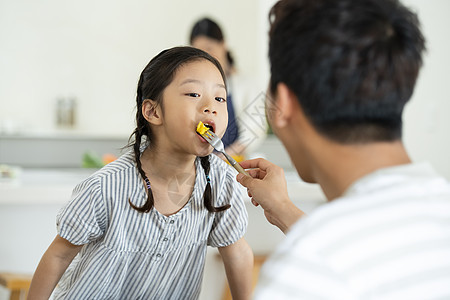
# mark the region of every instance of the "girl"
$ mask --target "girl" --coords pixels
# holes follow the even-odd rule
[[[176,47],[162,52],[149,62],[141,74],[137,91],[136,128],[130,139],[133,150],[101,169],[76,187],[71,200],[59,213],[57,219],[58,234],[42,258],[34,275],[29,292],[29,299],[48,299],[57,284],[53,299],[197,299],[199,295],[207,245],[218,247],[223,260],[233,299],[246,299],[250,297],[253,254],[243,237],[247,224],[247,214],[234,177],[234,170],[211,153],[213,148],[195,132],[198,121],[209,125],[219,136],[224,134],[227,122],[226,89],[223,70],[216,60],[203,51],[188,47]]]

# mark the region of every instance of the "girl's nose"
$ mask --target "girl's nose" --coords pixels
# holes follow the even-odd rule
[[[216,113],[217,115],[217,111],[212,108],[208,107],[205,107],[203,111],[205,113],[211,113],[215,115]]]
[[[208,100],[204,102],[203,108],[203,112],[206,113],[210,113],[214,115],[218,114],[217,113],[217,111],[214,106],[214,101]]]

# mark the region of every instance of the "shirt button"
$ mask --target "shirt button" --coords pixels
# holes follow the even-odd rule
[[[163,241],[168,241],[168,238],[164,238]]]
[[[161,257],[161,254],[158,253],[156,256],[159,257]]]
[[[170,220],[169,224],[170,222],[170,224],[174,224],[174,220]]]

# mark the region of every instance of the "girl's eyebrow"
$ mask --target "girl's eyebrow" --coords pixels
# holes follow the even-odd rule
[[[189,83],[193,83],[202,84],[203,82],[199,80],[195,79],[187,79],[183,81],[182,81],[180,85],[181,86]],[[224,84],[219,83],[215,85],[218,86],[218,87],[226,89]]]

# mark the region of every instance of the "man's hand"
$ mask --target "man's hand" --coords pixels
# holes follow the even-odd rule
[[[252,204],[259,205],[264,209],[265,216],[270,223],[280,228],[285,233],[304,213],[293,204],[288,195],[286,182],[283,169],[280,167],[262,158],[250,160],[241,162],[240,165],[245,169],[250,169],[247,171],[251,177],[240,174],[237,175],[237,181],[245,187],[246,187],[249,195],[252,199]]]

